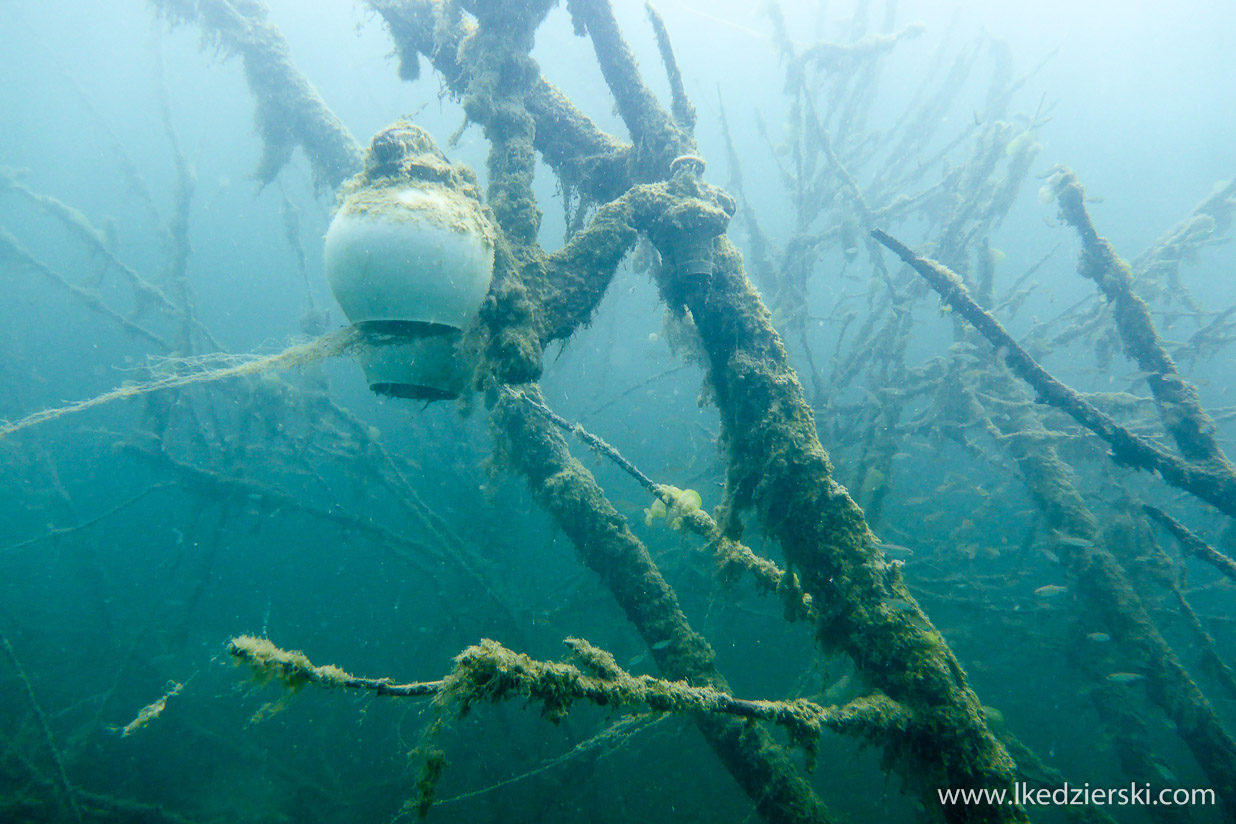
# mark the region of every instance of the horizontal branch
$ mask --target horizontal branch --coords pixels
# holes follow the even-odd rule
[[[245,635],[231,639],[228,652],[251,667],[261,683],[276,681],[292,689],[308,684],[329,688],[364,689],[396,697],[432,697],[441,708],[451,707],[461,713],[481,701],[493,703],[519,696],[541,703],[547,716],[558,721],[578,699],[600,706],[641,707],[658,712],[721,715],[769,721],[785,728],[797,743],[810,743],[826,730],[873,739],[906,730],[910,717],[898,703],[878,693],[837,706],[825,706],[802,699],[783,701],[737,698],[715,689],[643,675],[634,676],[619,667],[611,654],[575,637],[566,639],[571,662],[545,662],[513,651],[488,638],[457,655],[452,672],[440,680],[398,684],[390,678],[362,678],[333,665],[315,666],[303,652],[282,650],[267,639]]]
[[[440,693],[445,685],[445,680],[399,684],[387,678],[366,678],[353,675],[334,665],[315,666],[303,652],[283,650],[265,638],[243,635],[232,639],[229,644],[229,653],[249,665],[262,683],[277,681],[290,689],[311,683],[319,686],[367,689],[382,695],[405,697],[431,697]]]

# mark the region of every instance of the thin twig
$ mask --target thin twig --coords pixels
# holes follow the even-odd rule
[[[9,639],[0,632],[0,644],[8,661],[17,674],[36,720],[41,730],[45,745],[56,768],[56,778],[65,802],[76,821],[82,824],[83,819],[75,791],[68,777],[58,750],[55,745],[52,732],[41,707],[36,698],[31,684],[24,669],[16,656]]]
[[[718,563],[724,572],[731,566],[745,569],[752,574],[761,589],[782,594],[786,599],[786,613],[789,618],[813,620],[818,617],[809,594],[802,592],[798,585],[796,576],[789,575],[770,559],[758,555],[747,546],[726,536],[712,517],[701,508],[690,509],[679,506],[680,491],[655,482],[641,471],[615,448],[579,424],[572,424],[543,403],[513,389],[505,388],[505,392],[518,398],[558,427],[573,434],[596,452],[614,463],[669,508],[673,508],[685,526],[711,544]]]

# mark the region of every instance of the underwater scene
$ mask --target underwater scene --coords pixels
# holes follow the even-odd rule
[[[1236,143],[1236,6],[1226,2],[897,0],[0,0],[0,823],[720,822],[782,824],[1236,821]]]

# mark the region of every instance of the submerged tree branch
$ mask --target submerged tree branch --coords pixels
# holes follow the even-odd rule
[[[660,14],[650,2],[645,2],[645,8],[655,33],[659,51],[670,83],[672,103],[671,108],[677,125],[688,133],[693,133],[696,123],[696,112],[687,95],[667,30]]]
[[[20,682],[43,739],[44,744],[55,768],[55,779],[63,801],[73,818],[80,824],[84,821],[76,789],[69,779],[59,750],[56,746],[46,715],[35,697],[34,691],[24,668],[17,657],[7,636],[0,632],[0,651],[16,673]]]
[[[1156,331],[1147,305],[1133,291],[1133,276],[1130,267],[1117,256],[1111,244],[1098,234],[1085,207],[1085,191],[1071,169],[1056,170],[1053,180],[1062,216],[1076,230],[1082,241],[1080,273],[1095,282],[1113,307],[1116,326],[1126,354],[1148,373],[1147,382],[1158,404],[1164,424],[1183,456],[1189,461],[1209,465],[1213,471],[1236,481],[1236,469],[1216,442],[1214,423],[1201,405],[1196,389],[1181,377],[1173,360],[1166,351]]]
[[[1142,509],[1146,514],[1170,532],[1179,543],[1186,553],[1206,562],[1230,579],[1236,580],[1236,561],[1212,547],[1177,520],[1161,509],[1144,503]]]
[[[602,131],[564,95],[539,74],[525,97],[525,104],[536,125],[534,144],[547,164],[566,182],[598,201],[605,202],[620,194],[632,184],[632,145]],[[439,74],[452,94],[461,98],[466,88],[468,68],[459,58],[459,46],[475,31],[475,24],[461,15],[451,14],[445,0],[368,0],[368,5],[381,15],[394,42],[400,61],[402,77],[409,80],[417,78],[419,58],[423,55]]]
[[[1007,366],[1037,392],[1041,401],[1059,409],[1107,442],[1112,449],[1111,457],[1116,464],[1158,472],[1169,484],[1191,493],[1232,517],[1236,517],[1236,477],[1209,464],[1201,465],[1183,460],[1150,441],[1133,433],[1087,401],[1079,394],[1050,375],[1013,338],[995,318],[976,304],[958,276],[940,263],[916,255],[906,246],[877,228],[871,234],[921,275],[939,294],[944,302],[977,329],[1000,355]]]
[[[329,109],[314,86],[291,60],[289,45],[277,27],[268,20],[268,10],[264,0],[153,0],[155,7],[175,23],[196,22],[201,27],[204,43],[220,46],[227,53],[241,56],[246,77],[257,104],[256,118],[264,149],[256,176],[263,186],[272,182],[291,157],[293,149],[299,144],[307,154],[318,190],[332,190],[361,168],[362,148],[339,118]]]
[[[434,681],[398,683],[389,678],[358,677],[334,665],[315,666],[303,652],[282,650],[267,639],[240,635],[229,642],[229,653],[250,666],[261,682],[276,681],[291,689],[310,683],[321,687],[363,689],[394,697],[433,697],[439,707],[461,714],[478,702],[494,703],[521,696],[541,704],[546,715],[556,721],[566,716],[575,701],[621,708],[644,708],[657,712],[682,714],[695,713],[768,721],[786,729],[794,741],[806,746],[827,730],[875,741],[905,733],[911,717],[895,702],[877,693],[839,706],[825,706],[803,699],[787,700],[741,699],[714,688],[644,675],[634,676],[618,666],[610,653],[576,637],[563,641],[570,650],[568,662],[539,661],[488,639],[465,649],[454,659],[454,668],[446,677]]]
[[[676,124],[643,82],[635,59],[620,32],[609,0],[568,0],[568,5],[578,33],[587,32],[593,43],[598,63],[621,116],[635,144],[636,180],[643,181],[663,179],[669,174],[671,161],[678,156],[694,153],[696,147],[689,131]]]
[[[163,353],[171,348],[162,337],[116,311],[104,303],[99,293],[71,282],[65,277],[37,259],[8,231],[0,228],[0,262],[15,268],[21,268],[32,271],[70,293],[92,311],[114,322],[131,335],[153,344]]]
[[[573,434],[597,453],[612,461],[679,517],[681,524],[710,543],[723,577],[729,578],[733,569],[744,570],[751,574],[760,590],[782,594],[786,601],[786,616],[790,619],[813,620],[818,617],[809,594],[802,592],[796,576],[781,568],[772,560],[758,555],[746,545],[725,535],[712,516],[699,507],[685,507],[680,502],[681,490],[657,483],[642,472],[615,448],[579,424],[572,424],[541,402],[508,388],[508,393],[518,398],[560,428]]]
[[[491,410],[499,446],[505,460],[525,477],[533,494],[573,543],[582,564],[597,573],[646,644],[664,677],[728,692],[728,683],[715,664],[715,652],[706,639],[691,626],[672,587],[666,581],[644,545],[635,537],[586,468],[570,455],[566,442],[544,417],[513,397],[514,392],[502,392]],[[769,824],[834,821],[833,816],[765,730],[743,728],[736,720],[706,715],[694,719],[705,738]],[[539,391],[532,385],[519,388],[521,394],[539,400]]]

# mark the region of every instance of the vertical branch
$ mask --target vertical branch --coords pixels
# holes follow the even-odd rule
[[[494,0],[477,2],[478,27],[460,46],[460,59],[470,68],[463,108],[470,119],[481,124],[491,145],[487,163],[490,178],[487,199],[507,240],[518,257],[535,247],[542,215],[532,190],[535,161],[534,139],[535,123],[525,105],[525,97],[539,76],[539,70],[529,54],[535,29],[548,8],[546,3],[540,2],[526,10],[519,4],[504,5]]]
[[[578,34],[586,32],[590,35],[601,71],[614,98],[618,110],[636,146],[636,179],[643,181],[661,179],[668,175],[670,163],[674,157],[695,152],[695,144],[689,133],[676,125],[641,79],[635,59],[620,33],[609,0],[567,0]]]
[[[17,674],[43,737],[44,743],[56,769],[56,782],[63,796],[63,800],[78,824],[82,824],[83,818],[75,790],[69,780],[58,750],[55,745],[52,733],[45,715],[34,694],[32,686],[7,637],[0,632],[0,647],[9,663]]]
[[[157,100],[166,138],[172,154],[176,176],[172,214],[168,220],[165,229],[168,259],[165,266],[164,281],[170,284],[182,319],[178,348],[186,354],[194,353],[193,334],[196,309],[187,276],[188,261],[192,251],[189,238],[190,207],[196,184],[195,177],[181,149],[172,121],[168,90],[163,79],[161,53],[156,67],[159,77]]]
[[[669,81],[671,92],[671,109],[676,123],[681,129],[689,134],[693,134],[696,123],[696,113],[686,93],[680,72],[665,25],[658,11],[650,2],[645,2],[645,8],[655,33],[658,47]]]
[[[605,202],[625,191],[632,184],[631,147],[623,141],[602,131],[567,98],[542,77],[538,77],[525,97],[525,103],[536,124],[534,143],[546,163],[563,180],[595,200]],[[476,28],[472,21],[458,14],[448,16],[445,0],[368,0],[368,5],[381,15],[394,41],[404,79],[413,79],[418,75],[418,60],[423,55],[439,73],[451,94],[459,98],[465,95],[469,68],[460,60],[459,46]]]

